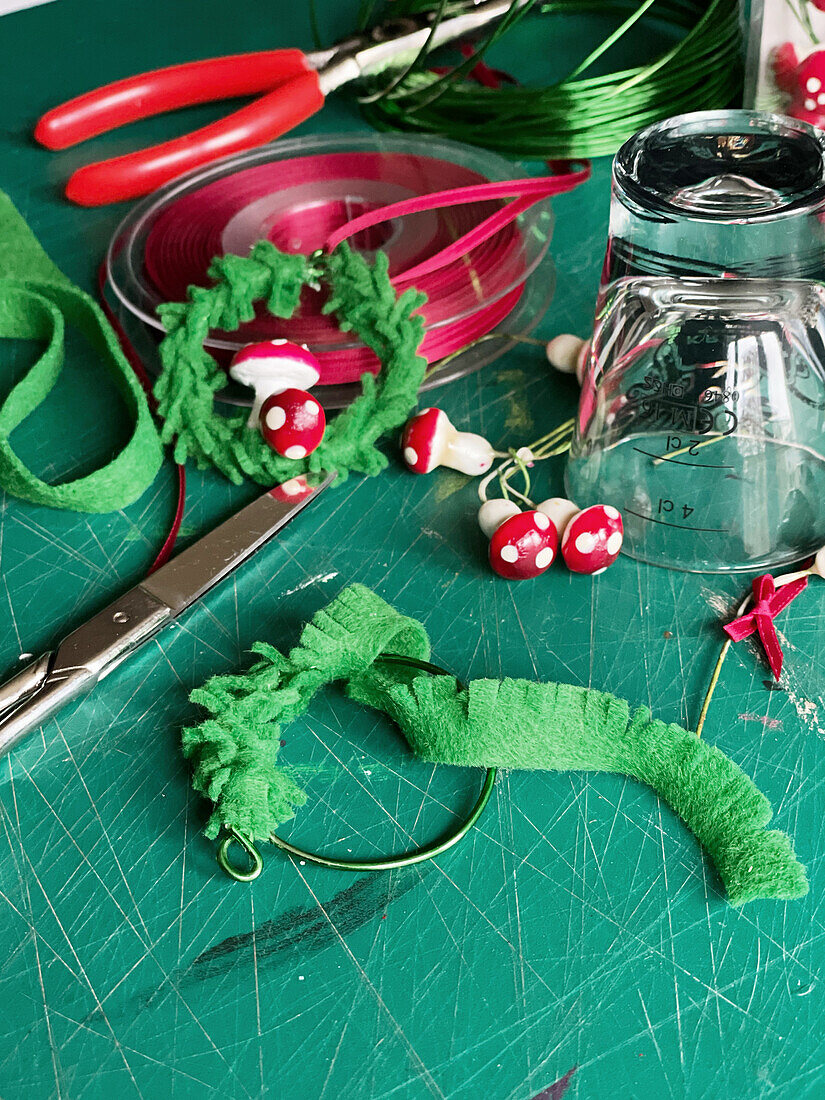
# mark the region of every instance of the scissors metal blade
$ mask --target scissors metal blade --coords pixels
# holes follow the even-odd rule
[[[326,487],[333,481],[335,474],[323,474],[311,480],[303,476],[277,486],[257,499],[181,553],[141,583],[141,587],[172,609],[174,616],[178,614],[218,583],[272,537]]]
[[[9,751],[15,744],[73,698],[88,691],[133,652],[249,558],[327,487],[335,474],[304,475],[274,487],[210,532],[67,636],[52,653],[40,657],[0,687],[0,756]]]

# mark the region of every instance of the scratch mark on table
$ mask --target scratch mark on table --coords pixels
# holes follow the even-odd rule
[[[746,722],[754,722],[762,724],[766,729],[775,730],[783,728],[783,724],[781,719],[771,717],[767,715],[759,715],[747,712],[738,714],[739,719]]]
[[[305,579],[295,586],[287,590],[282,593],[282,598],[292,595],[316,584],[320,584],[328,582],[336,578],[339,574],[337,569],[329,572],[310,576]]]
[[[362,982],[375,998],[378,1006],[388,1019],[394,1031],[403,1044],[411,1060],[421,1075],[422,1082],[431,1094],[441,1100],[446,1100],[446,1095],[439,1087],[429,1070],[402,1027],[348,945],[340,929],[336,926],[329,913],[311,887],[305,876],[296,864],[297,871],[324,918],[329,924],[338,942],[356,969]],[[408,868],[420,882],[419,868]]]
[[[813,730],[821,737],[825,738],[825,731],[820,720],[819,709],[816,703],[795,689],[793,685],[787,683],[787,695],[796,712],[801,723],[808,728]]]
[[[60,918],[50,897],[22,840],[23,831],[19,816],[13,770],[9,769],[18,830],[17,840],[20,854],[28,869],[29,874],[40,890],[43,899],[73,958],[84,983],[93,998],[100,1016],[111,1037],[113,1044],[123,1063],[135,1091],[139,1097],[143,1096],[121,1043],[101,1002],[99,995],[82,962],[72,939]],[[28,881],[25,882],[30,913],[32,911]]]

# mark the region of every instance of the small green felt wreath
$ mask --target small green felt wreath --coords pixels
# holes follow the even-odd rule
[[[350,471],[373,475],[388,463],[375,444],[384,433],[400,425],[415,403],[427,362],[416,353],[423,337],[423,318],[416,312],[427,298],[411,288],[398,297],[389,279],[387,254],[379,252],[373,266],[343,243],[330,255],[309,258],[283,253],[265,240],[253,247],[248,257],[228,255],[214,259],[207,274],[215,281],[211,287],[190,286],[186,302],[161,305],[157,311],[168,333],[159,347],[163,369],[155,387],[164,443],[174,442],[174,458],[181,464],[191,457],[199,468],[214,467],[236,484],[248,477],[266,486],[308,471],[333,470],[341,481]],[[283,459],[268,446],[259,432],[246,426],[246,416],[215,414],[214,394],[226,384],[226,376],[202,345],[212,330],[232,331],[255,316],[255,303],[263,301],[273,317],[288,318],[296,311],[304,285],[317,285],[319,280],[330,288],[324,312],[336,314],[341,329],[354,332],[377,356],[382,366],[378,375],[364,374],[361,395],[329,424],[319,447],[304,460]]]

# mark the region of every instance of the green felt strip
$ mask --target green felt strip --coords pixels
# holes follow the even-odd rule
[[[710,855],[733,905],[764,897],[791,899],[805,895],[808,887],[804,869],[795,857],[790,840],[784,833],[763,829],[773,814],[769,802],[739,767],[719,750],[678,725],[656,721],[644,706],[631,713],[627,702],[604,692],[570,685],[507,679],[503,681],[475,680],[462,690],[453,678],[416,675],[411,683],[401,683],[383,666],[348,684],[349,695],[386,713],[400,726],[416,754],[429,762],[500,768],[601,771],[619,773],[648,784],[678,814]]]
[[[53,264],[7,196],[0,191],[0,337],[36,340],[46,347],[24,377],[12,389],[0,408],[0,487],[17,497],[48,506],[85,512],[106,512],[122,508],[136,500],[154,480],[164,456],[145,396],[105,316],[93,299],[73,285]],[[135,426],[128,442],[112,461],[87,476],[59,484],[50,484],[37,477],[15,453],[9,436],[42,403],[57,381],[63,366],[65,325],[79,329],[114,380]],[[54,432],[56,439],[66,435]]]
[[[720,751],[679,726],[655,720],[644,707],[631,713],[628,703],[607,693],[570,685],[516,680],[475,680],[462,689],[453,677],[426,675],[408,667],[375,661],[381,653],[393,652],[420,659],[428,657],[429,642],[421,624],[402,616],[369,590],[352,585],[305,627],[299,646],[285,657],[270,645],[255,646],[260,659],[248,675],[215,677],[191,697],[210,711],[211,719],[184,732],[184,753],[195,763],[195,786],[217,804],[207,832],[212,837],[225,824],[255,839],[264,839],[303,802],[303,794],[276,764],[281,725],[304,712],[316,691],[326,683],[343,679],[352,698],[385,712],[400,726],[415,753],[429,762],[477,767],[609,771],[648,783],[687,824],[711,856],[733,905],[760,898],[792,899],[806,894],[809,885],[786,834],[764,829],[772,814],[768,801],[741,769]]]

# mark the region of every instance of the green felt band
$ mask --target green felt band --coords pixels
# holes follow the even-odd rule
[[[232,827],[253,839],[265,839],[304,799],[303,793],[276,763],[281,725],[305,711],[318,688],[333,680],[344,680],[351,698],[387,713],[400,727],[417,755],[429,762],[488,768],[610,771],[648,783],[685,822],[710,854],[733,905],[760,898],[792,899],[805,895],[809,884],[786,834],[764,829],[772,814],[768,801],[741,769],[720,751],[678,726],[655,720],[644,707],[631,714],[628,703],[607,693],[570,685],[516,680],[474,680],[464,689],[451,677],[433,677],[400,665],[375,664],[382,651],[426,659],[430,646],[422,625],[401,615],[368,589],[352,585],[305,627],[299,646],[286,657],[269,645],[254,646],[260,660],[247,675],[215,677],[191,697],[210,711],[210,719],[183,733],[183,749],[195,766],[194,786],[217,803],[207,833],[214,837],[222,826]]]
[[[0,191],[0,337],[34,340],[46,346],[26,375],[13,388],[0,408],[0,487],[17,497],[48,506],[86,512],[107,512],[125,507],[139,497],[154,480],[164,456],[145,396],[105,316],[92,298],[76,287],[53,265],[8,197]],[[56,485],[41,480],[19,459],[10,442],[11,433],[44,401],[59,377],[63,365],[65,325],[77,327],[112,376],[135,424],[130,440],[111,462],[86,476]]]

